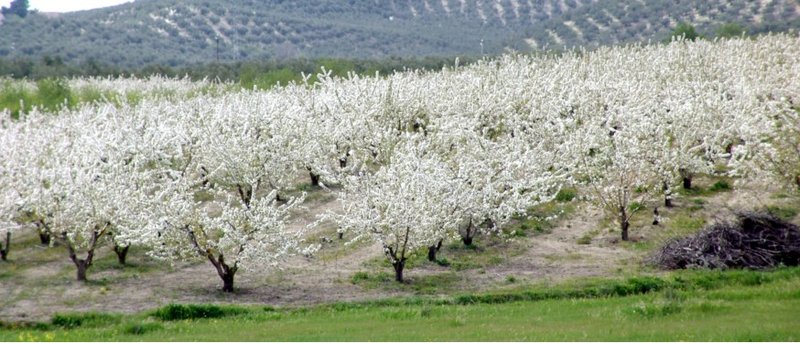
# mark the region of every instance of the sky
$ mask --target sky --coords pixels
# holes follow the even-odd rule
[[[133,1],[131,0],[29,0],[30,9],[36,9],[42,12],[67,12],[91,9],[116,5]],[[0,0],[0,6],[8,6],[11,0]]]

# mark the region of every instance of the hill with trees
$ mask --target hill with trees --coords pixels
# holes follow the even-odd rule
[[[755,1],[738,0],[686,1],[649,0],[628,1],[588,0],[434,0],[343,1],[325,0],[268,1],[242,0],[233,1],[207,0],[182,1],[167,0],[138,0],[130,3],[100,9],[59,14],[30,12],[23,17],[6,10],[0,28],[0,57],[7,59],[29,59],[56,58],[67,63],[99,63],[131,68],[152,65],[175,67],[202,63],[265,59],[287,59],[329,57],[373,59],[396,57],[442,56],[473,56],[510,50],[525,51],[580,46],[590,47],[630,42],[664,40],[682,22],[691,23],[702,35],[711,36],[723,25],[735,24],[749,33],[787,30],[800,27],[800,4],[793,0]]]

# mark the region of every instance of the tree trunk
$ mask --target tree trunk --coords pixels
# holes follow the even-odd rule
[[[123,247],[120,246],[115,244],[113,249],[117,256],[118,257],[118,261],[120,265],[126,265],[126,257],[130,246],[128,245],[127,245]]]
[[[692,173],[687,170],[687,169],[682,168],[680,169],[679,170],[680,176],[682,177],[683,183],[683,188],[686,189],[691,189],[692,177],[693,177]]]
[[[7,231],[5,239],[5,245],[0,244],[0,259],[3,261],[7,261],[7,257],[9,252],[10,247],[10,243],[11,233]]]
[[[309,174],[312,187],[313,186],[319,186],[320,176],[313,173],[314,172],[309,171]]]
[[[400,260],[393,263],[393,265],[395,272],[395,277],[396,281],[402,283],[403,281],[403,271],[405,262],[404,260]]]
[[[664,182],[663,186],[663,190],[665,195],[664,200],[664,206],[667,208],[671,208],[673,207],[671,191],[669,186],[667,182]]]
[[[66,234],[63,234],[63,240],[68,250],[70,258],[77,268],[77,281],[87,281],[86,273],[88,269],[92,264],[93,260],[95,245],[97,241],[101,234],[96,231],[94,231],[87,253],[87,257],[83,259],[78,258],[72,244],[68,239]]]
[[[86,262],[86,260],[78,259],[77,259],[73,261],[75,264],[77,268],[77,281],[85,282],[87,279],[86,273],[89,266]]]
[[[49,233],[45,232],[39,232],[38,234],[42,245],[50,245],[51,239]]]
[[[50,245],[51,241],[51,237],[50,232],[48,227],[42,219],[35,221],[35,225],[42,245]]]
[[[660,214],[658,210],[658,207],[655,207],[654,212],[653,210],[654,218],[652,225],[659,225],[660,221]]]
[[[223,276],[221,276],[221,277],[223,281],[223,289],[222,287],[223,292],[229,293],[233,293],[234,289],[234,274],[227,274]]]
[[[629,223],[628,221],[624,221],[621,225],[622,233],[622,240],[624,241],[628,241],[629,239],[628,231],[629,227]]]
[[[441,249],[443,240],[440,239],[436,245],[430,246],[428,248],[428,260],[432,262],[436,262],[436,256],[437,252]]]
[[[628,231],[629,227],[629,223],[626,211],[626,209],[623,205],[620,209],[620,222],[621,228],[622,234],[621,232],[622,237],[621,237],[623,241],[627,241],[629,240]]]
[[[219,275],[223,282],[223,292],[230,293],[234,292],[234,276],[238,268],[235,262],[232,267],[227,265],[222,254],[217,258],[209,254],[207,256],[216,269]]]
[[[471,246],[473,242],[473,238],[474,232],[474,226],[471,218],[466,229],[462,235],[462,241],[465,246]]]

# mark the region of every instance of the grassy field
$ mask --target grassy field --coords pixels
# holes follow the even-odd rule
[[[0,331],[0,341],[91,341],[102,340],[125,341],[229,341],[274,340],[283,341],[398,340],[402,341],[445,340],[469,341],[498,340],[622,340],[673,341],[677,340],[794,341],[800,339],[800,268],[785,268],[768,272],[739,271],[717,272],[684,271],[656,277],[633,277],[625,279],[582,279],[552,286],[541,285],[495,293],[467,294],[436,298],[428,297],[397,298],[371,302],[342,303],[294,308],[248,307],[205,305],[174,305],[131,316],[104,313],[58,314],[49,323],[7,324]]]

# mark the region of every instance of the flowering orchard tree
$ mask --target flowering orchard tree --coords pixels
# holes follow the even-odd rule
[[[128,228],[125,238],[149,247],[151,256],[166,260],[206,259],[212,264],[223,283],[223,292],[234,292],[234,276],[240,268],[251,269],[279,266],[283,259],[297,253],[310,255],[317,246],[302,246],[303,229],[291,231],[285,226],[292,211],[301,205],[304,196],[278,201],[278,192],[288,190],[296,161],[291,140],[280,130],[282,124],[275,122],[280,119],[262,115],[280,112],[276,106],[282,106],[260,95],[230,95],[224,103],[207,104],[203,98],[181,105],[186,106],[182,119],[153,129],[158,132],[154,140],[168,142],[159,146],[160,152],[151,153],[152,157],[164,155],[153,163],[150,177],[152,181],[146,208],[141,211],[147,214],[141,218],[146,225],[136,228]]]
[[[344,210],[342,214],[327,214],[343,229],[354,234],[352,241],[368,239],[378,242],[383,246],[384,253],[394,269],[396,281],[403,282],[405,264],[408,258],[422,248],[430,247],[443,238],[455,232],[454,226],[458,219],[451,210],[455,199],[451,196],[455,185],[447,167],[441,161],[427,153],[424,143],[408,142],[399,146],[391,158],[390,164],[383,166],[375,173],[351,177],[346,180],[341,198]]]
[[[206,190],[214,194],[214,200],[206,201],[198,200],[200,179],[189,178],[170,172],[165,178],[174,180],[164,183],[152,198],[150,213],[151,222],[140,230],[129,230],[138,237],[138,242],[150,247],[150,255],[161,260],[191,260],[204,259],[210,262],[223,282],[223,292],[234,292],[234,276],[240,268],[251,269],[261,269],[269,267],[277,267],[284,258],[298,252],[309,255],[315,247],[300,247],[303,231],[289,232],[285,226],[290,214],[302,201],[302,197],[292,199],[281,205],[276,204],[276,189],[262,196],[256,184],[249,185],[254,192],[245,198],[219,189]]]
[[[15,161],[15,145],[17,138],[16,134],[17,127],[12,125],[7,119],[0,119],[0,260],[6,261],[10,250],[10,245],[12,232],[18,229],[19,225],[19,221],[17,217],[22,206],[23,199],[14,189],[12,185],[13,174],[12,172]]]
[[[464,244],[470,246],[476,234],[494,234],[516,214],[525,212],[528,208],[552,199],[558,191],[560,184],[559,172],[548,161],[550,154],[539,149],[543,145],[529,142],[521,138],[504,137],[500,141],[494,141],[486,138],[481,133],[469,130],[441,126],[439,131],[433,134],[430,139],[438,155],[448,167],[449,175],[453,183],[452,195],[453,199],[451,212],[459,218],[457,230]],[[435,248],[441,245],[438,241]],[[429,256],[435,258],[434,253]]]
[[[51,233],[67,248],[70,258],[77,268],[77,280],[85,281],[88,268],[92,265],[96,250],[126,209],[131,180],[136,178],[134,158],[127,153],[123,135],[117,126],[125,124],[111,115],[116,110],[110,106],[87,107],[73,113],[64,113],[48,123],[55,131],[42,126],[39,134],[46,135],[58,134],[58,136],[48,136],[54,143],[41,150],[44,154],[43,158],[48,160],[47,164],[30,166],[38,172],[33,182],[24,185],[37,188],[36,192],[47,194],[48,202],[34,203],[34,213],[47,213]]]

